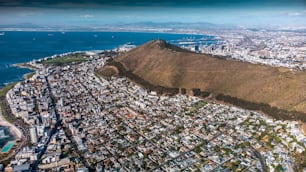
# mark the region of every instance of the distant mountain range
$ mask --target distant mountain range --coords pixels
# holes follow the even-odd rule
[[[161,32],[191,32],[208,31],[229,30],[233,30],[246,29],[254,32],[259,31],[263,29],[268,31],[275,30],[290,32],[306,32],[306,28],[301,27],[297,28],[290,28],[258,27],[246,27],[231,25],[226,25],[209,23],[205,22],[193,23],[171,22],[162,22],[158,23],[154,22],[139,22],[135,23],[125,23],[103,24],[95,24],[68,26],[45,25],[41,25],[30,23],[11,24],[9,25],[0,24],[0,30],[3,31],[130,31]]]
[[[46,26],[29,23],[23,23],[12,25],[1,25],[0,23],[0,29],[5,30],[43,30],[41,31],[48,30],[61,30],[88,31],[99,31],[99,30],[103,31],[107,30],[116,31],[124,30],[128,31],[137,30],[153,30],[151,29],[168,30],[191,29],[195,30],[206,29],[227,28],[227,29],[232,28],[233,28],[233,26],[223,25],[218,25],[210,23],[191,23],[167,22],[163,23],[145,22],[139,22],[137,23],[127,23],[105,24],[101,24],[89,25],[83,26],[85,25],[71,26]]]

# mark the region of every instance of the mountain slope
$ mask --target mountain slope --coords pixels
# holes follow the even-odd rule
[[[236,61],[229,59],[223,59],[209,55],[193,53],[160,40],[156,40],[147,43],[139,47],[116,58],[115,60],[123,64],[126,69],[146,80],[154,84],[169,87],[176,87],[190,89],[195,88],[199,88],[204,91],[209,91],[216,95],[223,94],[253,102],[265,103],[282,109],[306,112],[306,71],[292,71],[288,69],[272,67]]]

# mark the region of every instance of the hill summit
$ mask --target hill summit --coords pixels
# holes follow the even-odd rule
[[[296,71],[285,68],[280,68],[238,61],[228,58],[224,58],[206,54],[200,54],[189,51],[168,43],[162,40],[153,40],[115,58],[115,62],[120,62],[126,70],[153,84],[171,88],[184,88],[188,89],[199,88],[203,91],[208,91],[215,95],[222,94],[252,102],[268,104],[271,106],[292,111],[306,112],[306,71]]]

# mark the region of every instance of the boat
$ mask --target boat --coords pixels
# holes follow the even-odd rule
[[[0,35],[1,36],[5,35],[5,32],[1,32]]]

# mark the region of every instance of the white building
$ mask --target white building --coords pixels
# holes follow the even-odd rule
[[[37,133],[36,127],[31,127],[30,130],[31,143],[36,144],[38,142]]]

